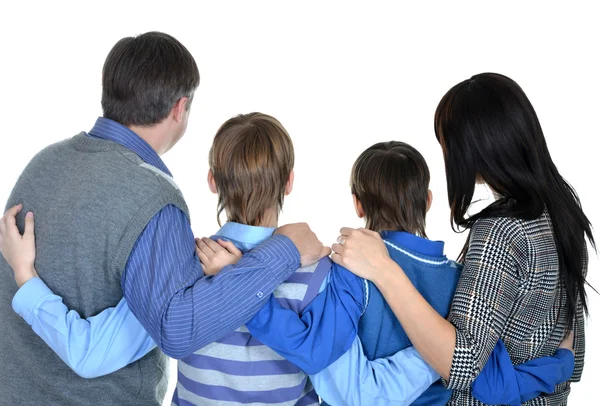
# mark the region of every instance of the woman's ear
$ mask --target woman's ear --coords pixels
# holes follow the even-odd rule
[[[284,192],[286,196],[290,194],[291,193],[293,189],[294,177],[294,173],[293,169],[290,173],[289,178],[286,184],[285,190]]]
[[[207,181],[209,186],[210,191],[215,194],[217,194],[217,188],[215,179],[213,173],[211,169],[209,169],[207,177]]]
[[[362,206],[361,202],[360,202],[355,194],[352,194],[355,208],[356,213],[358,217],[362,219],[365,215]]]
[[[433,198],[433,196],[431,190],[428,190],[427,197],[427,201],[426,212],[428,212],[432,204]]]

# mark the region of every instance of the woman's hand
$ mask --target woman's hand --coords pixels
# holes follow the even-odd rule
[[[414,346],[424,359],[430,365],[443,377],[447,379],[450,371],[456,339],[455,328],[435,311],[417,290],[398,264],[391,259],[386,246],[378,233],[364,229],[342,228],[337,243],[332,246],[333,251],[332,260],[357,275],[373,282],[384,296],[386,301],[404,328]]]
[[[16,216],[22,209],[22,205],[20,204],[9,209],[0,220],[0,252],[13,270],[16,283],[20,287],[31,278],[37,277],[37,273],[34,267],[36,253],[35,242],[33,213],[29,212],[25,218],[25,227],[24,234],[21,235],[16,225]]]
[[[196,251],[202,265],[205,274],[210,275],[215,275],[226,266],[236,264],[242,256],[242,253],[232,242],[224,241],[220,239],[216,242],[209,238],[204,238],[200,239],[196,238]]]
[[[333,253],[331,257],[333,261],[349,270],[359,276],[377,283],[377,280],[383,276],[382,273],[390,269],[398,268],[397,264],[390,258],[388,251],[379,233],[362,228],[357,229],[347,228],[342,228],[336,244],[332,244]]]

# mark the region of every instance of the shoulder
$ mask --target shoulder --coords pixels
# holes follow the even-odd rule
[[[27,167],[27,169],[38,166],[43,166],[45,170],[49,169],[45,166],[49,163],[57,165],[61,160],[61,155],[64,155],[68,150],[69,139],[65,139],[65,140],[49,145],[45,147],[36,154],[30,161]]]
[[[528,244],[528,235],[524,225],[524,221],[519,219],[507,217],[489,217],[477,220],[472,227],[470,238],[470,243],[484,242],[495,243],[493,244],[514,248],[522,244]]]
[[[526,269],[528,260],[532,251],[532,243],[526,225],[526,221],[519,219],[507,217],[491,217],[477,220],[472,228],[469,243],[466,260],[485,261],[483,260],[491,261],[499,265],[503,264],[509,266]]]
[[[522,221],[518,219],[507,217],[487,217],[476,220],[472,228],[472,235],[475,236],[492,236],[491,235],[502,238],[510,238],[524,233]]]

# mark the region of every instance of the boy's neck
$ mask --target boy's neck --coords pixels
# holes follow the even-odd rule
[[[262,218],[261,222],[256,226],[262,227],[271,228],[277,228],[278,224],[278,211],[275,209],[266,210],[262,217]],[[229,215],[228,217],[228,222],[229,220]]]
[[[418,234],[416,230],[411,231],[402,229],[403,228],[397,225],[392,225],[390,226],[384,226],[379,230],[372,230],[370,231],[375,231],[381,234],[382,233],[387,231],[390,232],[404,232],[415,235],[419,235]]]

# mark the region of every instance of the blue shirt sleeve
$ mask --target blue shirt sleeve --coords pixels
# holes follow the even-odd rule
[[[326,287],[303,311],[300,316],[291,310],[283,308],[272,295],[266,305],[245,325],[254,337],[309,374],[316,374],[331,364],[349,349],[358,332],[358,321],[365,309],[366,285],[365,281],[345,269],[334,264],[329,276],[329,282]]]
[[[514,367],[503,342],[499,340],[481,372],[472,384],[472,395],[480,401],[487,404],[498,404],[519,405],[538,396],[543,393],[552,393],[556,385],[570,379],[574,368],[574,356],[572,352],[566,349],[559,349],[554,356],[540,357]]]
[[[439,379],[439,375],[425,362],[413,347],[409,347],[397,353],[390,357],[369,361],[364,353],[360,339],[356,336],[348,352],[324,370],[315,375],[309,376],[318,395],[327,403],[333,405],[370,405],[374,406],[397,405],[409,405],[416,399],[433,383]]]
[[[163,352],[174,358],[182,358],[218,339],[247,322],[262,306],[277,286],[300,266],[299,252],[289,238],[277,234],[245,255],[236,265],[226,267],[214,277],[204,275],[196,253],[194,237],[185,213],[170,204],[164,208],[150,221],[132,249],[122,280],[123,292],[129,307]]]
[[[108,308],[97,315],[83,320],[77,312],[69,309],[63,304],[62,298],[54,294],[40,278],[32,278],[19,289],[13,299],[13,308],[71,369],[83,378],[94,378],[111,373],[137,360],[157,346],[128,308],[126,301],[122,299],[115,308]]]

